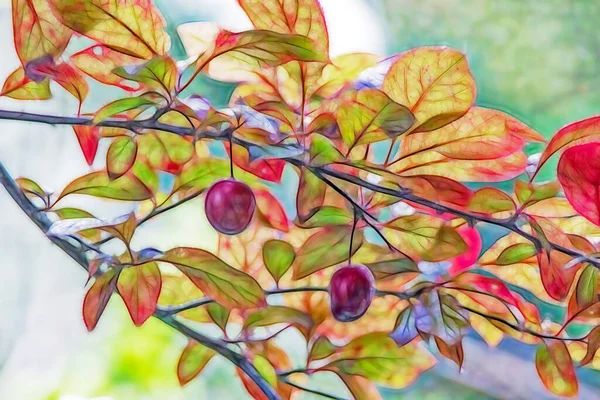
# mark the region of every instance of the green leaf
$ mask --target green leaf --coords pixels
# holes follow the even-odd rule
[[[97,124],[111,117],[124,112],[132,110],[144,110],[158,103],[158,99],[156,96],[149,94],[143,94],[139,96],[120,99],[112,102],[106,105],[96,112],[96,114],[92,123]]]
[[[128,201],[139,201],[149,199],[153,197],[152,193],[138,178],[131,174],[126,174],[119,178],[114,180],[110,179],[106,171],[96,171],[78,178],[71,182],[63,191],[60,195],[57,201],[70,194],[85,194],[93,196]]]
[[[139,153],[147,158],[151,166],[167,172],[178,173],[182,166],[192,158],[194,152],[194,148],[193,144],[177,134],[160,131],[150,131],[136,137],[138,143]]]
[[[334,345],[326,336],[319,336],[314,342],[309,353],[308,358],[309,361],[320,360],[328,357],[338,350],[338,346]]]
[[[311,216],[304,222],[297,221],[298,225],[304,228],[311,228],[328,226],[339,225],[347,225],[353,222],[353,216],[352,212],[346,209],[342,209],[332,206],[322,206]]]
[[[420,273],[419,269],[415,261],[406,257],[402,257],[394,259],[365,264],[373,273],[377,280],[392,278],[404,273]]]
[[[352,98],[346,99],[337,110],[337,122],[344,142],[351,149],[358,145],[371,143],[397,137],[408,130],[415,123],[415,118],[409,109],[402,105],[395,102],[384,93],[376,89],[364,89],[354,93]]]
[[[515,204],[512,198],[507,194],[495,188],[482,188],[474,193],[468,205],[468,209],[476,213],[491,214],[504,211],[515,211]]]
[[[510,265],[518,263],[523,261],[537,254],[537,251],[534,245],[529,243],[518,243],[508,247],[501,252],[497,259],[496,263],[499,265]]]
[[[24,193],[25,195],[29,197],[32,195],[39,198],[46,199],[46,193],[37,183],[30,179],[26,178],[16,178],[15,182]]]
[[[248,308],[262,306],[265,301],[263,290],[255,279],[249,275],[230,266],[214,255],[202,249],[180,247],[169,250],[159,261],[171,263],[187,276],[204,293],[222,305],[231,308]]]
[[[320,135],[312,135],[313,138],[310,147],[309,153],[311,165],[317,166],[320,165],[324,165],[336,162],[342,161],[344,157],[330,140]]]
[[[467,249],[467,245],[457,231],[452,227],[445,224],[443,220],[435,217],[423,214],[414,214],[412,215],[399,217],[389,222],[384,225],[383,233],[390,242],[399,249],[412,257],[421,257],[423,260],[433,262],[446,260],[464,253]]]
[[[296,257],[295,250],[292,245],[284,241],[272,239],[266,242],[263,247],[262,252],[264,264],[267,269],[277,284],[281,278],[291,266]]]
[[[137,144],[130,136],[123,136],[115,139],[111,144],[107,153],[107,171],[110,179],[117,179],[126,173],[132,166],[135,160],[137,152]]]
[[[186,384],[196,377],[203,370],[206,365],[215,354],[213,350],[202,345],[195,341],[190,340],[180,356],[177,367],[177,374],[179,382],[182,386]]]
[[[62,220],[74,219],[89,218],[96,218],[92,214],[86,211],[75,208],[63,208],[52,211]],[[101,234],[100,230],[92,228],[93,229],[86,229],[78,232],[78,234],[85,238],[94,242],[101,239]]]
[[[157,193],[159,190],[159,178],[156,172],[148,164],[146,160],[141,160],[139,157],[134,163],[131,169],[132,174],[141,181],[141,183],[153,193]]]
[[[230,313],[231,311],[217,303],[210,303],[206,305],[206,309],[210,317],[215,323],[216,325],[220,327],[223,332],[226,332],[226,327]]]
[[[340,263],[348,259],[350,243],[349,239],[351,234],[352,228],[348,226],[336,226],[323,229],[309,237],[307,240],[297,252],[297,256],[294,265],[294,270],[293,279],[297,280],[308,276],[315,272]],[[362,244],[363,238],[362,231],[355,231],[354,236],[352,254],[354,254]]]
[[[84,322],[88,331],[92,331],[96,326],[98,321],[105,309],[115,288],[118,275],[116,270],[111,268],[97,278],[96,279],[84,297],[83,306],[83,316]]]
[[[520,205],[525,205],[523,204],[531,205],[542,200],[543,200],[557,196],[561,188],[559,182],[551,182],[543,184],[538,184],[530,182],[525,182],[517,180],[515,182],[514,191]]]
[[[137,220],[133,211],[128,215],[127,219],[122,222],[110,225],[101,226],[97,228],[106,232],[117,238],[127,245],[129,245],[137,227]]]
[[[129,73],[127,68],[121,67],[116,68],[113,72],[118,76],[130,80],[144,84],[148,89],[161,91],[169,96],[174,89],[177,81],[178,73],[175,62],[169,56],[155,56],[149,61],[139,66],[134,67]]]
[[[153,313],[156,307],[161,288],[161,276],[160,271],[156,262],[151,262],[140,265],[124,268],[119,275],[117,286],[120,294],[128,310],[132,320],[137,327],[141,326]]]
[[[9,75],[4,83],[0,96],[5,96],[19,100],[46,100],[52,97],[49,84],[49,79],[45,79],[41,82],[35,82],[26,77],[23,67],[20,67]]]
[[[578,395],[578,384],[574,366],[569,352],[564,342],[556,340],[549,343],[544,343],[538,346],[536,353],[535,361],[537,372],[545,387],[553,393],[560,396],[571,397]]]
[[[405,387],[413,381],[422,371],[431,367],[435,362],[429,354],[421,350],[417,346],[407,345],[400,347],[386,333],[377,332],[358,337],[337,350],[332,361],[320,369],[344,374],[361,376],[379,384],[397,388]]]
[[[177,180],[176,187],[180,189],[193,188],[203,190],[209,187],[217,180],[226,178],[230,176],[230,170],[229,161],[220,159],[210,158],[208,159],[200,159],[194,160],[184,166],[182,171]]]
[[[314,325],[312,318],[307,314],[297,309],[281,306],[270,306],[268,308],[256,311],[248,316],[245,321],[244,328],[254,328],[267,326],[282,323],[288,323],[293,325],[308,339],[310,332]]]
[[[260,355],[255,355],[253,361],[254,366],[263,378],[273,387],[277,386],[278,379],[277,374],[274,368],[270,362],[264,357]]]
[[[598,270],[593,265],[586,265],[580,275],[576,286],[568,306],[568,319],[580,311],[586,309],[597,301]]]

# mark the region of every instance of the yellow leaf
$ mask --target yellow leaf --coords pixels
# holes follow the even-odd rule
[[[423,47],[407,51],[401,54],[391,67],[384,80],[382,89],[395,101],[408,107],[415,115],[417,123],[413,130],[415,132],[435,130],[459,118],[469,110],[475,98],[475,83],[470,71],[464,54],[456,50],[444,47]]]

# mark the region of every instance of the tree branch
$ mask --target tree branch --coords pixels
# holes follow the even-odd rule
[[[155,312],[154,316],[166,324],[172,327],[186,336],[215,351],[233,363],[247,374],[258,386],[269,400],[280,400],[280,396],[276,392],[255,368],[250,361],[241,355],[229,349],[225,343],[219,340],[207,337],[191,329],[170,315],[164,315],[159,312]],[[46,234],[52,223],[44,213],[36,208],[22,192],[10,175],[2,163],[0,161],[0,182],[12,198],[33,222]],[[56,237],[47,235],[47,237],[87,271],[89,268],[89,264],[83,248],[78,248],[67,241]]]

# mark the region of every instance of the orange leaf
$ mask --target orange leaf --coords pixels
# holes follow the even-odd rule
[[[537,350],[535,363],[538,374],[546,388],[559,396],[570,397],[576,396],[578,392],[578,383],[572,359],[564,342],[558,341],[552,341],[551,343],[540,345]]]
[[[110,269],[97,278],[86,294],[83,303],[83,319],[88,331],[92,331],[95,327],[105,308],[115,288],[117,280],[117,273],[115,269]]]
[[[388,72],[383,82],[382,90],[397,102],[408,107],[413,112],[417,121],[412,132],[422,132],[435,130],[459,118],[469,110],[475,98],[475,83],[470,71],[464,54],[456,50],[444,47],[421,47],[401,53]]]
[[[284,210],[279,201],[271,194],[266,190],[255,190],[254,193],[258,210],[260,213],[273,228],[287,233],[289,229],[289,222]]]
[[[156,262],[152,262],[123,269],[120,274],[117,285],[120,294],[126,305],[133,322],[136,326],[140,326],[154,313],[161,288],[161,276]]]
[[[143,61],[138,58],[129,56],[113,50],[108,47],[101,45],[94,45],[71,56],[71,60],[77,68],[86,74],[100,82],[109,85],[114,85],[128,91],[135,91],[140,89],[141,85],[131,86],[131,82],[119,76],[112,71],[119,66],[127,66],[138,65]]]
[[[72,31],[58,21],[52,10],[48,1],[44,0],[12,0],[12,9],[14,36],[15,47],[18,55],[23,65],[32,60],[48,55],[52,56],[52,58],[59,56],[65,49],[72,35]]]
[[[235,165],[257,177],[269,181],[279,183],[281,179],[286,162],[280,159],[261,159],[250,161],[249,153],[246,149],[240,146],[233,146],[233,161]],[[228,153],[231,154],[228,143],[225,147]]]

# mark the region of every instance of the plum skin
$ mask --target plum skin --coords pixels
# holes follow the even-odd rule
[[[217,182],[211,186],[206,195],[205,202],[205,213],[210,224],[218,231],[227,235],[233,235],[238,234],[245,230],[252,220],[256,206],[256,202],[254,194],[249,186],[233,179],[225,179]]]
[[[374,278],[372,273],[365,265],[348,265],[337,270],[333,275],[330,281],[329,287],[330,303],[331,312],[335,319],[341,322],[349,322],[357,320],[365,314],[369,307],[373,298],[375,292],[374,285]]]

